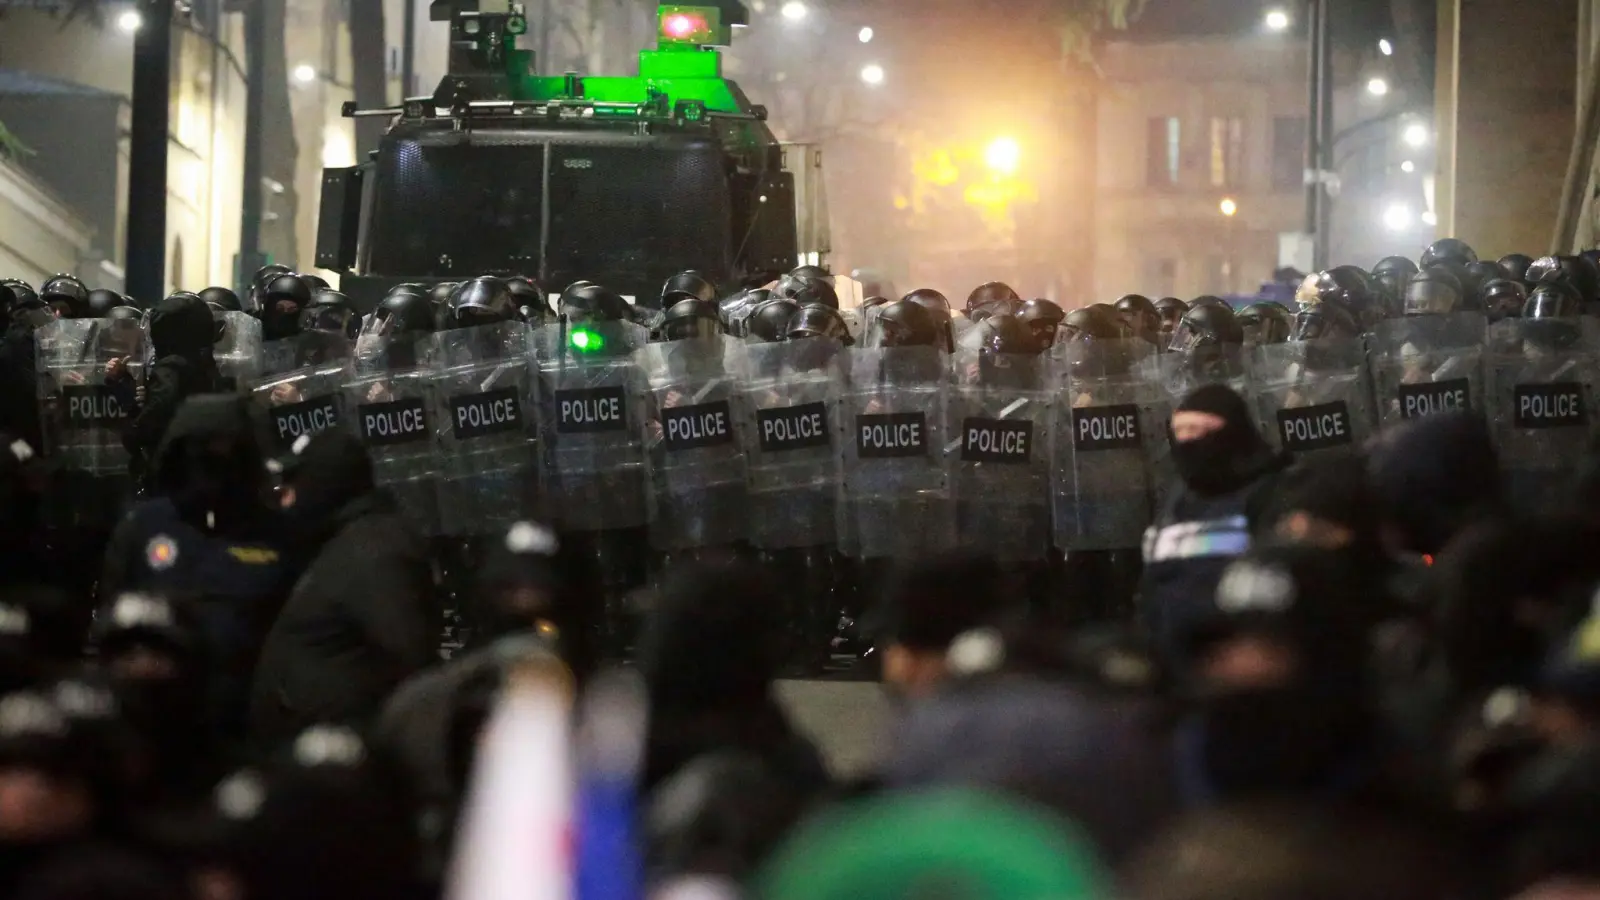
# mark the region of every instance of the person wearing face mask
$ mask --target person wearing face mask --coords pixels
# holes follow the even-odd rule
[[[208,393],[188,399],[179,408],[156,455],[150,477],[151,497],[133,508],[112,534],[100,585],[101,597],[115,597],[128,590],[155,593],[194,605],[208,640],[207,653],[215,668],[215,716],[227,738],[242,738],[249,681],[262,641],[297,573],[283,539],[288,530],[280,514],[268,506],[267,474],[262,447],[265,425],[247,397]]]
[[[362,725],[377,715],[384,700],[400,683],[436,659],[437,613],[426,543],[399,511],[392,497],[376,487],[371,461],[358,438],[343,431],[330,431],[296,441],[295,453],[287,465],[282,502],[298,542],[295,554],[310,561],[265,641],[253,685],[250,716],[252,736],[265,745],[287,740],[314,723]]]
[[[1278,475],[1290,463],[1290,457],[1272,450],[1256,429],[1244,398],[1227,386],[1213,384],[1195,390],[1180,403],[1171,420],[1172,456],[1179,477],[1143,538],[1144,569],[1140,590],[1141,612],[1158,648],[1170,658],[1176,630],[1186,618],[1209,607],[1218,578],[1232,559],[1249,549],[1254,525]]]

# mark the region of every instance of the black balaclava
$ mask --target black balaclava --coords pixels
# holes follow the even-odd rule
[[[301,537],[319,544],[328,539],[339,526],[338,513],[352,502],[373,492],[376,487],[372,464],[364,445],[354,435],[334,429],[312,436],[298,449],[285,474],[286,483],[294,488],[295,502],[287,511]]]
[[[175,294],[160,301],[150,313],[149,331],[156,358],[175,356],[194,358],[209,353],[217,338],[216,323],[209,305],[195,295]]]
[[[1239,489],[1255,479],[1274,454],[1256,430],[1247,404],[1238,393],[1223,385],[1207,385],[1193,391],[1178,407],[1178,411],[1204,412],[1220,417],[1225,423],[1221,429],[1198,439],[1180,443],[1174,441],[1172,448],[1173,458],[1180,476],[1189,488],[1202,495],[1215,496]]]
[[[156,492],[171,499],[184,519],[196,527],[226,529],[231,523],[249,521],[264,513],[265,465],[260,447],[256,440],[248,399],[219,394],[201,394],[186,399],[175,416],[157,456]]]

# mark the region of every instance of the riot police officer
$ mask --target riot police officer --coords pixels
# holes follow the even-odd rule
[[[1423,269],[1408,282],[1404,302],[1404,318],[1381,322],[1369,343],[1380,425],[1388,427],[1406,420],[1448,410],[1482,408],[1482,358],[1486,321],[1481,313],[1466,312],[1459,280],[1442,266]]]
[[[249,308],[245,311],[259,315],[267,305],[265,295],[268,285],[281,275],[292,274],[292,270],[287,266],[280,264],[270,264],[260,267],[252,276],[247,297]]]
[[[339,292],[324,288],[312,293],[307,282],[299,276],[285,275],[274,278],[265,295],[268,305],[261,313],[264,363],[251,393],[268,413],[274,453],[287,454],[296,440],[338,425],[340,391],[346,379],[345,365],[361,321],[347,297]],[[274,331],[285,336],[274,341],[268,337]],[[293,322],[287,319],[293,309]]]
[[[1164,352],[1170,342],[1172,334],[1188,309],[1188,304],[1176,297],[1163,297],[1154,304],[1161,319],[1160,338],[1158,342],[1158,349]]]
[[[740,290],[719,302],[719,313],[724,330],[729,334],[736,337],[745,337],[747,328],[747,319],[753,310],[774,297],[771,291],[763,288],[749,288]]]
[[[658,309],[665,310],[685,299],[698,299],[709,302],[717,299],[717,291],[715,285],[698,272],[689,270],[669,278],[663,286]]]
[[[1271,345],[1288,341],[1293,330],[1293,319],[1287,308],[1273,301],[1264,301],[1247,305],[1237,313],[1237,319],[1243,331],[1245,346]]]
[[[81,280],[74,276],[65,274],[59,274],[44,282],[39,291],[39,296],[55,313],[58,318],[85,318],[90,317],[89,292]]]
[[[170,424],[183,402],[192,396],[228,390],[213,351],[219,335],[216,318],[208,305],[196,295],[179,291],[154,305],[147,320],[151,362],[144,372],[143,391],[138,390],[128,369],[108,373],[107,380],[127,415],[123,441],[134,478],[144,481]],[[241,351],[259,360],[260,344],[258,336],[254,346],[241,346]]]
[[[446,281],[437,283],[428,289],[428,294],[435,316],[436,329],[441,330],[448,328],[451,314],[451,303],[454,292],[461,282]]]
[[[1372,270],[1371,277],[1385,308],[1386,318],[1400,315],[1406,286],[1409,280],[1419,269],[1415,262],[1404,256],[1390,256],[1379,261]]]
[[[1113,306],[1132,327],[1137,336],[1152,343],[1159,343],[1162,323],[1162,314],[1150,299],[1141,295],[1131,294],[1120,297]]]
[[[1582,303],[1589,304],[1600,299],[1600,272],[1592,261],[1582,256],[1561,255],[1543,257],[1531,263],[1525,276],[1531,287],[1547,281],[1554,280],[1565,282],[1577,293]]]
[[[921,288],[908,293],[902,299],[921,305],[935,316],[946,337],[946,352],[954,352],[956,329],[949,300],[940,292],[929,288]],[[963,320],[963,325],[971,325],[970,320]]]
[[[1528,271],[1535,259],[1525,254],[1515,253],[1501,257],[1498,263],[1507,278],[1523,283],[1525,286],[1529,284]]]
[[[88,292],[86,303],[87,318],[110,318],[113,309],[126,308],[138,309],[130,299],[114,291],[107,289],[96,289]]]
[[[1354,266],[1339,266],[1307,277],[1297,292],[1296,299],[1302,308],[1336,298],[1346,309],[1354,313],[1363,330],[1369,330],[1391,314],[1386,308],[1367,273]]]
[[[1476,253],[1466,242],[1453,238],[1443,238],[1433,242],[1424,251],[1419,261],[1420,268],[1427,269],[1441,263],[1451,263],[1463,267],[1479,260]]]
[[[291,338],[298,333],[301,312],[312,300],[312,287],[302,276],[284,272],[273,277],[262,289],[259,316],[262,322],[263,340],[267,342],[281,341]]]
[[[545,324],[553,313],[544,292],[533,280],[523,276],[514,276],[504,279],[508,289],[517,300],[519,305],[519,317],[533,328],[538,328]]]
[[[786,339],[790,323],[802,306],[789,299],[774,298],[768,300],[755,308],[747,319],[748,339],[756,342],[777,343]]]
[[[1163,357],[1161,363],[1169,394],[1176,400],[1187,394],[1200,384],[1230,382],[1243,391],[1244,362],[1242,356],[1244,333],[1231,307],[1220,301],[1202,302],[1207,298],[1198,298],[1182,319],[1174,333],[1167,355]]]
[[[1252,397],[1254,410],[1275,449],[1299,455],[1348,454],[1364,443],[1374,428],[1370,379],[1366,368],[1362,316],[1351,304],[1367,303],[1369,312],[1376,304],[1359,290],[1340,289],[1337,277],[1325,280],[1322,290],[1302,291],[1300,311],[1294,317],[1292,338],[1289,342],[1255,346],[1251,351]]]
[[[218,286],[211,286],[197,293],[216,313],[235,312],[243,312],[243,306],[238,296],[229,288]]]
[[[1488,281],[1480,287],[1480,304],[1491,324],[1503,319],[1520,317],[1528,296],[1527,288],[1521,281],[1509,278],[1501,278]]]
[[[797,279],[786,291],[782,285],[773,293],[778,297],[793,301],[797,306],[814,305],[822,305],[837,309],[841,306],[836,289],[830,280],[814,278]]]
[[[1037,352],[1048,353],[1056,342],[1058,329],[1065,320],[1066,313],[1058,304],[1046,299],[1036,299],[1026,302],[1018,317],[1032,334]]]
[[[1022,300],[1015,290],[1002,282],[988,282],[974,289],[968,296],[964,310],[970,318],[974,311],[987,308],[992,312],[1008,312],[1014,314],[1021,306]]]

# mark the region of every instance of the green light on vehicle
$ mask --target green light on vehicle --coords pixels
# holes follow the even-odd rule
[[[603,337],[594,332],[586,330],[574,330],[568,340],[572,348],[581,353],[597,352],[603,349],[605,344]]]

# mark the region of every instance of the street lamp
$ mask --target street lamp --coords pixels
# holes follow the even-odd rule
[[[1409,229],[1412,224],[1412,212],[1406,204],[1400,203],[1391,203],[1385,210],[1383,214],[1383,223],[1389,230],[1399,232]]]
[[[1409,174],[1413,173],[1415,170],[1415,164],[1410,159],[1402,162],[1400,167],[1402,172]]]
[[[143,23],[142,15],[137,10],[129,10],[121,13],[117,19],[117,26],[120,31],[130,34],[137,32]]]
[[[300,64],[293,69],[291,75],[295,82],[304,85],[312,84],[317,78],[317,71],[315,67],[309,64]]]
[[[870,86],[878,86],[884,83],[886,74],[883,68],[877,64],[869,64],[862,68],[860,75],[861,80],[866,84]]]
[[[798,0],[790,0],[781,7],[781,15],[787,20],[791,22],[797,22],[803,20],[808,15],[809,11],[806,5]]]
[[[1426,147],[1429,139],[1429,130],[1423,123],[1414,123],[1407,126],[1403,132],[1402,137],[1407,145],[1416,148]]]
[[[1237,203],[1232,197],[1226,197],[1220,202],[1219,209],[1223,216],[1231,218],[1237,214],[1239,208]]]
[[[1021,148],[1017,141],[1009,137],[1000,137],[990,143],[985,152],[985,160],[987,167],[996,173],[1004,175],[1014,175],[1020,166]]]
[[[875,35],[874,29],[870,27],[864,27],[859,30],[858,37],[859,41],[864,44],[872,42]]]
[[[1386,79],[1379,77],[1375,77],[1368,80],[1366,88],[1368,93],[1373,96],[1380,97],[1387,95],[1389,93],[1390,87]]]
[[[1264,18],[1264,25],[1270,32],[1283,32],[1287,30],[1292,22],[1286,10],[1275,8],[1267,12]]]

